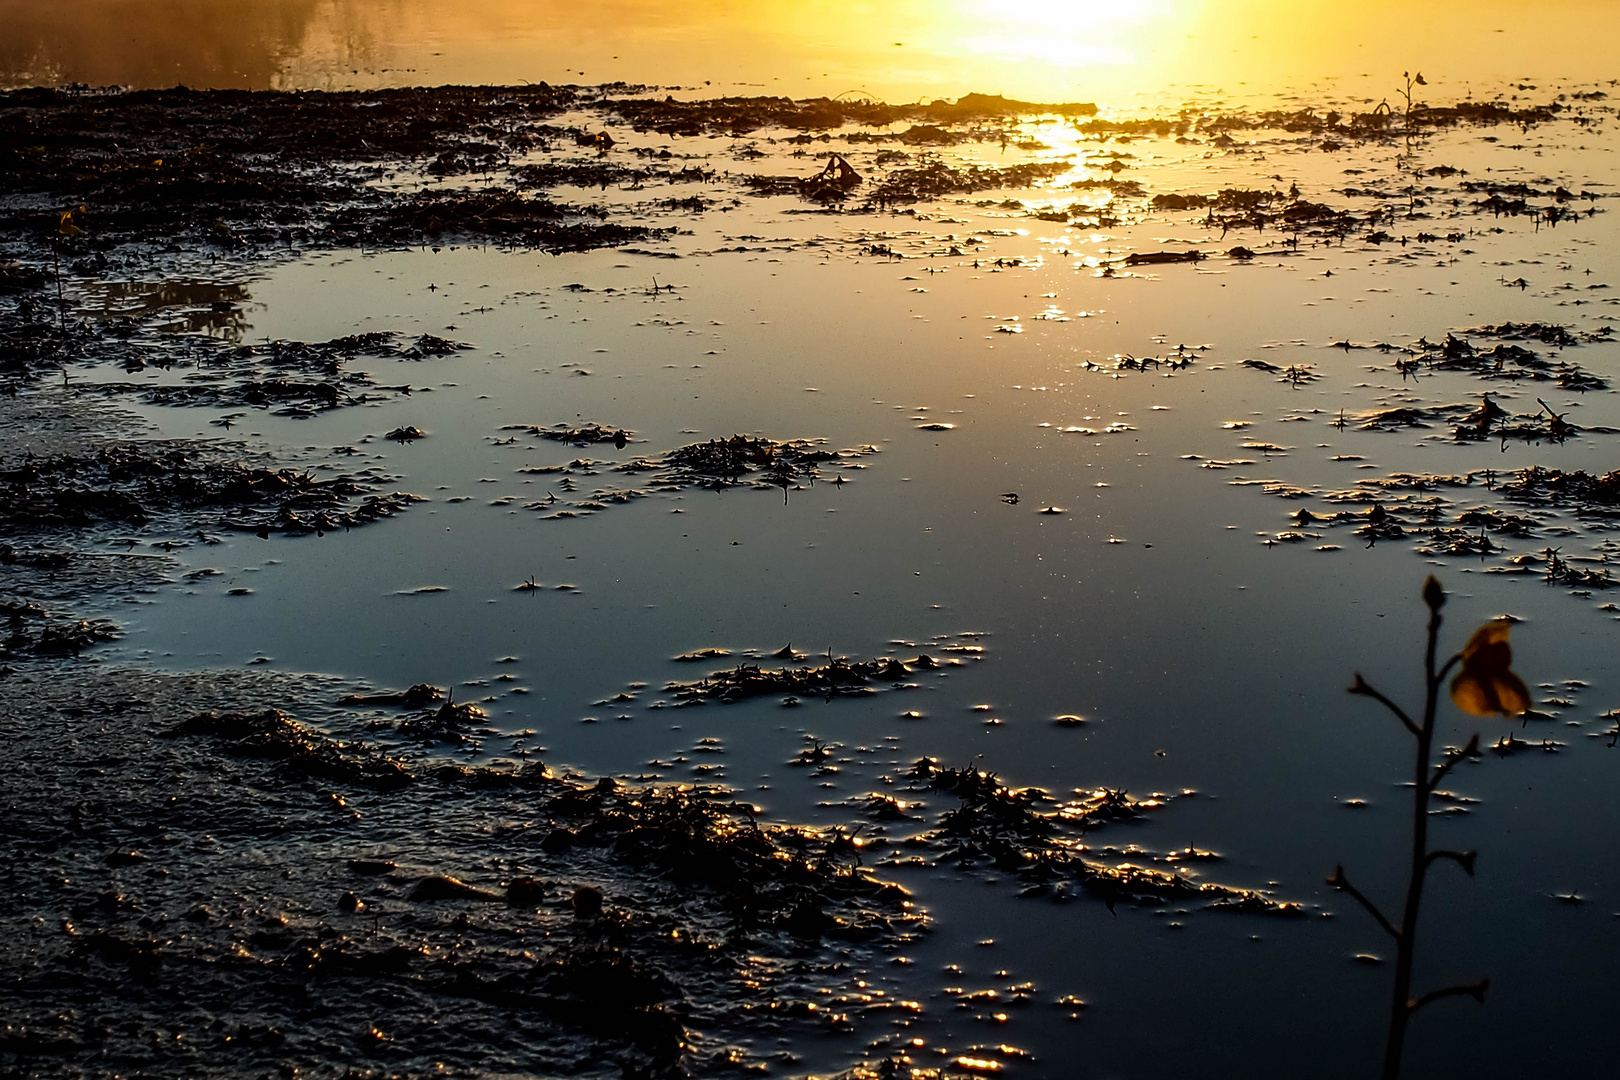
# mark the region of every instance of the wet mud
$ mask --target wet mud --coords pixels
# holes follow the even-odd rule
[[[31,711],[4,710],[9,829],[6,969],[2,1054],[9,1067],[33,1075],[290,1071],[314,1075],[411,1073],[432,1065],[453,1075],[487,1075],[490,1068],[564,1075],[715,1075],[763,1059],[776,1033],[802,1038],[850,1021],[827,1012],[816,989],[839,982],[850,964],[900,948],[927,927],[905,890],[872,875],[842,832],[770,825],[722,791],[681,785],[639,786],[553,775],[540,764],[465,766],[428,758],[409,761],[350,736],[327,734],[275,708],[192,710],[209,702],[286,700],[290,681],[313,702],[339,688],[310,679],[167,676],[99,669],[95,679],[66,680],[37,667],[14,671],[10,685],[33,698]],[[306,704],[327,731],[364,731],[333,708]]]

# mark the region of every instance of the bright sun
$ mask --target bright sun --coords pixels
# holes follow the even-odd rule
[[[961,14],[1006,26],[1016,25],[1027,30],[1044,29],[1060,32],[1069,32],[1164,14],[1169,4],[1164,0],[963,0],[957,7]]]
[[[1098,64],[1113,65],[1133,63],[1150,29],[1145,24],[1173,13],[1177,6],[1187,7],[1186,0],[958,0],[954,7],[954,30],[961,34],[960,44],[972,52],[1004,61],[1031,62],[1069,69]]]

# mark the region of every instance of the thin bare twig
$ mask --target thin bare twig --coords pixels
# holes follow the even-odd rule
[[[1435,861],[1442,858],[1450,859],[1458,863],[1470,877],[1474,876],[1474,868],[1478,853],[1474,851],[1434,850],[1428,853],[1425,860],[1425,869]]]
[[[1371,901],[1345,877],[1342,865],[1337,867],[1334,874],[1326,883],[1335,888],[1348,893],[1360,903],[1392,938],[1399,939],[1401,934]]]
[[[1477,732],[1472,735],[1468,744],[1461,750],[1448,753],[1446,760],[1436,767],[1433,776],[1429,783],[1429,792],[1433,792],[1444,778],[1448,774],[1464,759],[1480,757],[1479,736]]]
[[[1490,979],[1483,979],[1474,984],[1454,986],[1430,992],[1415,1000],[1408,1002],[1406,1007],[1410,1015],[1434,1001],[1453,996],[1469,996],[1482,1003],[1490,985]]]
[[[1356,680],[1348,692],[1355,695],[1370,697],[1378,701],[1391,711],[1414,736],[1420,735],[1420,729],[1402,708],[1366,682],[1359,672],[1355,676]]]

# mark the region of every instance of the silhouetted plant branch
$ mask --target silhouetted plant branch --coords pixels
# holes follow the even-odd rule
[[[1415,110],[1419,107],[1414,103],[1413,94],[1414,87],[1428,85],[1421,73],[1403,72],[1405,87],[1396,91],[1402,95],[1405,105],[1403,120],[1403,136],[1405,144],[1404,165],[1411,170],[1412,175],[1407,191],[1409,199],[1408,217],[1416,217],[1419,172],[1413,154],[1414,131],[1413,118]]]
[[[1477,731],[1463,749],[1448,749],[1442,762],[1430,765],[1441,686],[1456,667],[1461,669],[1449,686],[1451,699],[1463,711],[1476,716],[1516,715],[1529,709],[1528,689],[1512,670],[1507,623],[1496,620],[1479,628],[1462,650],[1437,666],[1437,647],[1446,595],[1434,576],[1428,578],[1421,593],[1429,612],[1424,660],[1425,696],[1421,722],[1415,722],[1407,712],[1357,674],[1349,692],[1381,702],[1416,739],[1413,781],[1412,836],[1407,891],[1398,926],[1348,880],[1341,865],[1326,883],[1352,896],[1398,944],[1388,1034],[1382,1073],[1383,1080],[1395,1080],[1399,1075],[1406,1031],[1412,1015],[1431,1002],[1450,996],[1469,996],[1482,1003],[1490,980],[1432,991],[1414,999],[1411,995],[1411,978],[1425,875],[1436,860],[1451,860],[1473,877],[1477,852],[1428,849],[1427,831],[1430,802],[1440,783],[1461,760],[1481,756]]]

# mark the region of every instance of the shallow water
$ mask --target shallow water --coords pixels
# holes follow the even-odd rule
[[[316,341],[369,331],[441,335],[476,347],[440,359],[352,361],[405,394],[304,419],[230,410],[132,407],[162,433],[285,447],[340,468],[379,466],[425,500],[397,519],[341,537],[235,538],[173,551],[183,570],[222,569],[118,611],[127,635],[100,656],[178,670],[260,664],[396,687],[435,681],[482,702],[505,737],[484,740],[484,760],[521,751],[594,774],[723,781],[782,821],[848,821],[851,798],[888,787],[922,754],[1062,793],[1105,786],[1178,795],[1149,821],[1097,839],[1165,851],[1192,845],[1222,854],[1205,876],[1310,905],[1302,921],[1016,898],[1017,884],[893,866],[935,918],[935,933],[881,978],[925,1007],[899,1034],[954,1049],[1008,1043],[1035,1055],[1013,1075],[1367,1075],[1380,1051],[1389,969],[1351,958],[1391,952],[1361,911],[1322,882],[1341,861],[1366,892],[1395,894],[1409,749],[1397,723],[1343,690],[1357,670],[1402,701],[1420,688],[1421,579],[1433,571],[1449,591],[1447,643],[1502,612],[1516,616],[1515,667],[1551,706],[1518,737],[1568,745],[1463,767],[1451,788],[1480,801],[1434,823],[1435,844],[1482,850],[1478,878],[1434,874],[1418,971],[1423,986],[1491,976],[1488,1003],[1442,1002],[1414,1023],[1408,1075],[1511,1075],[1598,1068],[1620,912],[1620,882],[1605,852],[1617,817],[1603,712],[1617,705],[1615,615],[1605,599],[1508,573],[1507,553],[1590,552],[1603,536],[1568,515],[1486,557],[1420,557],[1409,538],[1369,544],[1342,525],[1303,542],[1274,542],[1300,506],[1331,513],[1329,493],[1401,472],[1449,475],[1540,466],[1605,473],[1614,467],[1615,393],[1433,371],[1405,379],[1384,350],[1486,324],[1541,321],[1589,334],[1613,325],[1612,108],[1600,101],[1576,106],[1589,123],[1454,128],[1421,139],[1414,160],[1467,171],[1429,179],[1421,211],[1343,190],[1391,183],[1399,144],[1328,150],[1285,131],[1237,132],[1234,147],[1152,136],[1101,143],[1057,118],[1030,118],[1021,132],[1041,148],[974,140],[936,151],[945,161],[1008,164],[1076,153],[1127,169],[1080,168],[1054,185],[925,201],[906,213],[823,213],[798,197],[750,195],[742,175],[807,175],[827,147],[750,138],[668,137],[611,123],[618,156],[665,147],[720,174],[676,189],[566,191],[678,233],[644,246],[561,256],[477,247],[299,254],[212,281],[200,265],[172,282],[75,282],[76,303],[96,317],[134,313],[160,333]],[[553,519],[593,491],[642,485],[608,464],[734,433],[877,448],[792,491],[688,488]],[[779,696],[677,709],[663,686],[788,645],[809,654],[935,656],[913,688],[784,709]],[[1358,212],[1392,206],[1383,243],[1207,227],[1203,215],[1058,185],[1109,176],[1141,181],[1148,194],[1271,188]],[[1362,431],[1363,413],[1400,404],[1476,406],[1486,390],[1512,413],[1534,413],[1538,397],[1588,431],[1563,442],[1457,441],[1451,425]],[[1596,215],[1552,224],[1479,212],[1467,179],[1594,192]],[[956,1009],[944,987],[979,989],[1032,980],[1043,1003],[998,1022],[990,1005]],[[593,423],[631,431],[631,446],[575,448],[509,426]],[[1620,379],[1620,346],[1599,340],[1536,352]],[[83,366],[74,381],[182,383],[193,373]],[[835,776],[785,767],[809,737],[840,744]],[[1367,95],[1352,83],[1295,95],[1321,112]],[[1195,250],[1213,257],[1195,264],[1124,265],[1126,253]],[[800,1047],[806,1068],[831,1072],[850,1059],[845,1047]],[[1443,742],[1510,730],[1447,713]],[[706,646],[731,651],[725,660],[682,665],[670,658]],[[828,143],[875,176],[877,149]],[[1587,84],[1504,90],[1538,103]],[[1064,993],[1092,1003],[1078,1020],[1044,1002]],[[1276,499],[1255,480],[1315,489],[1302,499]],[[715,202],[699,213],[655,205],[697,193]],[[1122,357],[1193,360],[1184,368],[1121,366]],[[1032,216],[1079,200],[1074,225]],[[1242,363],[1309,368],[1299,382]],[[578,460],[570,494],[548,468]],[[408,424],[428,436],[402,445],[383,435]],[[1486,503],[1482,482],[1448,497]]]
[[[1421,629],[1416,587],[1431,568],[1451,590],[1454,633],[1503,611],[1519,616],[1517,666],[1531,681],[1592,683],[1544,734],[1570,742],[1562,755],[1486,762],[1456,785],[1482,803],[1439,835],[1485,851],[1479,881],[1436,880],[1427,955],[1434,976],[1489,971],[1496,983],[1489,1006],[1435,1009],[1413,1036],[1414,1061],[1504,1060],[1585,1061],[1584,1027],[1605,1007],[1593,960],[1613,945],[1604,839],[1614,813],[1596,714],[1612,703],[1613,617],[1534,578],[1490,578],[1479,559],[1420,560],[1399,540],[1368,548],[1344,529],[1316,543],[1261,545],[1297,506],[1232,482],[1263,477],[1336,488],[1406,469],[1445,474],[1539,464],[1606,470],[1613,442],[1592,434],[1558,445],[1456,444],[1446,429],[1338,430],[1334,418],[1407,393],[1438,402],[1474,400],[1482,383],[1455,373],[1402,382],[1383,352],[1331,348],[1334,340],[1401,342],[1488,322],[1549,320],[1591,331],[1611,319],[1597,289],[1617,275],[1607,214],[1538,231],[1525,221],[1461,218],[1466,242],[1381,246],[1210,235],[1194,215],[1154,213],[1108,228],[1067,228],[997,204],[962,199],[909,216],[803,214],[798,199],[745,199],[731,212],[682,216],[662,258],[612,251],[560,257],[474,248],[303,256],[242,283],[243,338],[319,340],[371,330],[441,334],[478,347],[441,360],[373,362],[379,383],[413,385],[411,395],[301,421],[252,412],[230,434],[296,447],[354,446],[428,501],[384,528],[303,540],[239,540],[177,552],[182,564],[226,571],[132,612],[118,654],[185,669],[269,659],[290,671],[327,670],[389,686],[436,680],[478,699],[549,762],[605,773],[723,779],[784,820],[841,819],[837,801],[881,785],[918,754],[979,763],[1020,784],[1195,792],[1139,831],[1144,845],[1212,847],[1228,860],[1210,873],[1337,912],[1296,924],[1208,914],[1168,932],[1174,914],[1047,906],[978,884],[913,881],[939,925],[916,970],[979,960],[968,941],[994,937],[995,966],[1096,1003],[1082,1023],[1040,1014],[993,1033],[1050,1063],[1080,1053],[1104,1076],[1177,1066],[1224,1074],[1244,1067],[1261,1041],[1287,1070],[1355,1076],[1373,1053],[1385,969],[1354,966],[1349,955],[1380,948],[1372,927],[1320,882],[1341,859],[1374,890],[1389,891],[1405,743],[1391,721],[1342,691],[1353,669],[1410,696]],[[737,431],[879,447],[848,480],[789,492],[687,490],[552,521],[554,476],[517,471],[588,457],[608,462]],[[884,655],[894,639],[963,663],[919,680],[918,690],[783,710],[775,698],[693,710],[651,709],[665,680],[694,675],[669,657],[699,647]],[[1351,160],[1279,140],[1237,157],[1146,139],[1128,145],[1151,191],[1292,182],[1325,198]],[[1510,177],[1533,171],[1602,191],[1557,131],[1539,129],[1539,160],[1461,130],[1425,144],[1425,159]],[[1240,239],[1267,251],[1256,259],[1097,272],[1104,254],[1179,245],[1214,250]],[[634,430],[625,453],[546,442],[505,426],[593,421]],[[783,769],[806,735],[868,749],[830,781]],[[1446,1034],[1484,1033],[1509,1014],[1548,1039],[1460,1052]],[[1585,425],[1615,422],[1612,393],[1554,391]],[[174,435],[218,435],[203,412],[146,409]],[[1182,344],[1196,361],[1183,371],[1116,369],[1118,355],[1171,357]],[[956,1046],[965,1036],[942,1005],[912,1027]],[[1239,364],[1309,365],[1321,379],[1297,386]],[[1566,349],[1588,371],[1614,372],[1614,345]],[[1547,388],[1490,384],[1516,412]],[[636,482],[606,471],[577,478],[582,492]],[[978,264],[945,251],[966,236],[985,237]],[[952,153],[1010,162],[1018,152],[971,144]],[[405,446],[379,437],[410,423],[429,435]],[[1597,903],[1574,909],[1548,897],[1577,889]],[[1566,307],[1565,280],[1599,302]],[[724,755],[692,755],[702,737],[721,739]],[[1089,719],[1078,731],[1050,723],[1065,712]],[[640,681],[634,702],[603,701]],[[805,169],[792,157],[757,171]],[[907,257],[867,255],[877,241]]]

